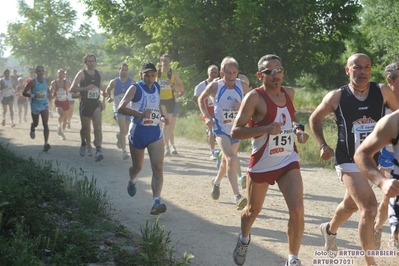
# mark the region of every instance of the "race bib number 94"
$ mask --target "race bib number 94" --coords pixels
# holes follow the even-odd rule
[[[145,109],[147,110],[151,110],[151,113],[150,118],[143,118],[143,125],[146,126],[157,126],[159,124],[160,120],[160,113],[158,109]]]

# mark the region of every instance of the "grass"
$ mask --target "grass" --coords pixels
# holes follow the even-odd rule
[[[306,144],[297,144],[298,152],[300,155],[301,164],[313,165],[332,169],[334,164],[334,160],[325,161],[320,158],[320,152],[317,144],[314,139],[309,126],[309,118],[312,112],[317,106],[327,92],[323,91],[310,92],[303,89],[298,89],[296,91],[294,104],[298,111],[296,114],[298,121],[305,125],[305,130],[310,136],[310,137]],[[196,110],[178,117],[175,131],[174,132],[176,136],[206,142],[205,128],[206,128],[203,122],[200,118],[200,114],[198,110]],[[329,116],[323,122],[323,126],[324,136],[327,142],[333,147],[335,146],[337,140],[336,125],[334,119]],[[250,139],[240,141],[239,151],[251,152],[251,144]]]
[[[110,212],[112,206],[106,191],[97,188],[95,178],[86,176],[84,171],[70,168],[68,173],[58,170],[58,163],[51,161],[35,161],[31,158],[25,159],[14,154],[2,144],[0,144],[0,207],[0,265],[87,265],[91,263],[100,263],[111,262],[116,266],[153,265],[188,265],[193,256],[186,254],[180,261],[173,258],[174,250],[169,238],[170,233],[157,223],[150,225],[148,221],[141,231],[141,237],[130,232],[122,225],[112,220]]]

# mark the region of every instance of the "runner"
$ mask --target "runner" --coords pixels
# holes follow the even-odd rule
[[[102,150],[101,146],[102,142],[102,113],[101,115],[102,108],[105,108],[104,100],[107,95],[104,92],[101,81],[102,77],[99,71],[95,68],[96,64],[96,58],[94,54],[88,54],[83,57],[84,69],[78,72],[74,79],[69,92],[80,92],[81,100],[79,108],[81,123],[81,129],[80,133],[81,137],[81,144],[79,153],[83,158],[86,154],[91,155],[90,132],[90,123],[93,122],[95,140],[94,138],[94,144],[96,148],[95,159],[96,162],[103,160]],[[103,97],[103,102],[100,102],[101,93]]]
[[[62,68],[57,71],[58,75],[58,79],[51,81],[51,94],[54,99],[54,103],[57,111],[59,115],[57,133],[61,138],[63,140],[67,139],[65,137],[64,131],[67,125],[67,118],[68,112],[70,108],[68,99],[69,89],[71,85],[65,78],[65,72]]]
[[[237,210],[242,210],[246,205],[247,199],[240,194],[237,181],[237,164],[239,164],[239,159],[237,155],[237,151],[239,146],[239,141],[231,139],[231,129],[233,124],[242,99],[249,90],[248,84],[238,79],[237,80],[238,70],[238,63],[233,57],[225,57],[221,64],[221,79],[209,83],[198,99],[198,103],[202,114],[205,118],[205,124],[209,127],[213,127],[213,130],[216,135],[216,140],[223,153],[223,155],[226,159],[227,163],[227,175],[231,185],[234,195],[234,199]],[[212,182],[213,188],[211,196],[214,200],[219,199],[220,193],[220,183],[224,175],[221,174],[221,169],[219,169],[218,175]],[[209,97],[214,104],[214,113],[213,118],[209,113],[205,103]]]
[[[120,114],[117,110],[120,102],[125,94],[127,90],[135,81],[130,77],[128,77],[128,66],[125,62],[118,67],[119,77],[111,80],[106,90],[108,97],[107,99],[109,103],[113,102],[114,117],[117,121],[119,126],[119,131],[116,135],[117,141],[117,145],[118,149],[122,149],[122,157],[124,161],[130,158],[126,150],[126,136],[128,132],[131,117]],[[114,90],[114,98],[111,97],[112,90]]]
[[[335,154],[335,167],[339,178],[345,186],[346,190],[343,200],[338,206],[331,221],[320,224],[320,229],[325,241],[325,250],[330,251],[337,251],[336,238],[339,227],[355,212],[359,209],[360,217],[358,228],[361,249],[365,251],[374,249],[374,223],[377,211],[377,202],[371,186],[355,164],[353,157],[355,151],[364,140],[372,131],[376,123],[385,114],[385,106],[395,111],[399,105],[397,100],[391,89],[387,85],[370,82],[371,72],[371,60],[366,54],[358,53],[352,55],[348,58],[345,70],[349,78],[349,84],[343,86],[339,89],[328,92],[309,119],[309,123],[316,141],[320,149],[320,156],[324,161],[334,157],[334,151],[327,143],[323,135],[322,120],[331,113],[335,114],[338,131],[338,139]],[[376,265],[373,257],[365,256],[367,265]]]
[[[4,126],[6,125],[6,121],[7,107],[9,107],[11,122],[11,127],[15,127],[14,120],[14,91],[12,83],[12,80],[10,76],[10,71],[7,69],[3,72],[4,76],[1,80],[0,78],[0,83],[1,101],[3,109],[3,116],[2,125]]]
[[[301,266],[298,256],[304,229],[303,183],[300,171],[299,158],[294,141],[296,135],[298,143],[306,143],[309,136],[304,131],[304,126],[296,122],[293,102],[295,92],[293,88],[282,86],[284,71],[280,57],[273,54],[269,54],[262,57],[258,63],[257,77],[262,82],[262,86],[252,91],[245,97],[235,120],[232,130],[232,139],[243,139],[252,138],[252,153],[250,157],[247,182],[248,202],[241,214],[241,229],[233,255],[234,262],[238,265],[244,265],[249,244],[251,239],[250,230],[255,220],[261,211],[269,186],[277,183],[279,188],[285,199],[289,213],[289,218],[287,231],[289,256],[285,266]]]
[[[18,80],[18,84],[16,87],[15,95],[19,96],[18,97],[17,103],[18,105],[18,110],[19,122],[21,125],[22,112],[24,115],[24,122],[27,122],[27,118],[28,104],[28,98],[22,95],[25,86],[24,83],[24,79],[21,77],[19,77]],[[23,108],[23,112],[22,110]]]
[[[161,105],[163,112],[170,123],[167,127],[164,123],[163,125],[163,131],[165,146],[165,155],[168,156],[172,153],[173,154],[177,154],[177,150],[174,144],[174,135],[173,131],[175,126],[176,120],[173,116],[175,109],[176,101],[174,95],[176,90],[179,98],[184,92],[184,88],[177,71],[170,68],[171,56],[167,54],[161,55],[160,63],[161,67],[158,71],[157,80],[161,88]],[[172,151],[171,153],[169,143],[171,144]]]
[[[33,122],[31,123],[30,132],[30,137],[35,140],[35,129],[38,125],[39,121],[39,114],[42,119],[44,140],[44,144],[43,151],[46,152],[51,148],[49,142],[48,144],[49,134],[48,120],[49,118],[49,101],[50,95],[49,86],[49,82],[44,76],[44,66],[36,66],[36,73],[37,77],[29,81],[26,85],[23,92],[23,96],[31,98],[31,113]]]
[[[208,78],[197,85],[194,90],[194,94],[193,99],[194,103],[198,106],[198,98],[200,94],[204,91],[206,86],[211,82],[218,77],[219,71],[218,67],[215,65],[210,65],[208,68],[207,75],[208,73]],[[207,139],[208,143],[210,147],[210,159],[213,160],[217,160],[217,154],[215,154],[215,140],[213,132],[213,128],[207,125],[207,131],[206,129]],[[214,106],[212,101],[208,98],[205,102],[205,105],[207,109],[210,116],[213,116]],[[201,114],[201,120],[205,122],[205,117]]]
[[[162,203],[160,197],[163,184],[163,172],[164,146],[162,132],[160,122],[168,125],[168,119],[164,116],[160,107],[160,86],[155,80],[157,76],[157,70],[154,64],[150,63],[144,63],[140,73],[141,80],[130,87],[121,101],[117,111],[122,114],[133,117],[128,138],[132,161],[132,167],[128,168],[130,177],[127,189],[128,193],[132,198],[136,193],[136,179],[142,168],[144,160],[144,152],[146,147],[147,149],[151,163],[151,167],[153,172],[151,185],[153,196],[153,205],[150,214],[157,215],[166,211],[166,205]],[[128,107],[132,102],[132,108]]]

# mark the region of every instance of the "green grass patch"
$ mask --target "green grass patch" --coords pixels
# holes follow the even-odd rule
[[[51,161],[35,161],[31,158],[25,159],[14,154],[2,144],[0,144],[0,207],[0,265],[87,265],[91,263],[113,262],[117,266],[154,265],[187,265],[193,256],[185,254],[183,260],[175,260],[172,255],[175,251],[170,244],[169,236],[170,232],[166,232],[164,228],[159,226],[158,221],[152,226],[148,221],[141,231],[142,236],[137,236],[118,223],[113,221],[110,213],[112,205],[106,191],[96,187],[96,178],[86,176],[84,171],[70,168],[68,173],[59,170],[59,163]],[[156,249],[158,257],[156,261],[152,261]],[[162,264],[155,264],[159,260]],[[143,258],[152,258],[144,261]]]
[[[303,89],[297,89],[294,104],[298,105],[297,109],[299,110],[296,114],[298,121],[305,125],[305,130],[310,136],[310,137],[306,144],[297,144],[298,152],[300,156],[300,160],[302,164],[313,165],[332,169],[334,165],[333,158],[326,162],[320,158],[320,151],[316,142],[310,130],[309,123],[309,118],[312,112],[321,101],[327,92],[325,91],[309,92]],[[194,111],[178,117],[175,132],[175,136],[191,139],[198,140],[206,143],[206,137],[205,133],[206,127],[204,123],[200,118],[200,111]],[[337,140],[337,128],[334,120],[332,116],[328,116],[323,122],[323,126],[324,136],[327,142],[331,147],[335,147]],[[240,141],[239,151],[247,152],[251,152],[251,143],[250,139]]]

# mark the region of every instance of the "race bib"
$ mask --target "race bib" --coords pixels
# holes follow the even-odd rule
[[[13,95],[13,90],[7,86],[3,89],[2,93],[3,97],[9,97]]]
[[[35,95],[35,99],[39,100],[43,100],[47,98],[47,94],[46,91],[42,90],[43,91],[38,91]]]
[[[93,89],[88,91],[88,98],[91,99],[98,99],[100,95],[100,89],[96,87],[94,88]]]
[[[224,108],[222,109],[223,113],[223,124],[226,125],[233,125],[233,123],[237,115],[238,111],[236,111],[232,108]]]
[[[149,108],[145,110],[151,110],[151,113],[150,118],[143,118],[143,125],[146,126],[157,126],[159,124],[160,120],[160,114],[159,109],[151,109]]]
[[[124,94],[118,94],[120,95],[115,95],[114,97],[114,101],[115,105],[119,105],[119,104],[124,96]]]
[[[168,79],[160,78],[158,81],[161,90],[170,90],[171,88],[171,87],[168,83]]]
[[[294,150],[293,148],[294,144],[294,138],[293,129],[284,129],[280,132],[281,133],[275,136],[271,135],[270,134],[269,145],[269,156],[287,156],[291,154]]]
[[[66,90],[62,89],[58,89],[56,95],[58,101],[66,101],[67,99],[67,97]]]
[[[354,149],[356,150],[360,145],[372,131],[374,128],[376,124],[376,122],[372,122],[370,123],[359,124],[357,123],[353,123],[352,133],[354,134],[354,145],[355,145]]]

